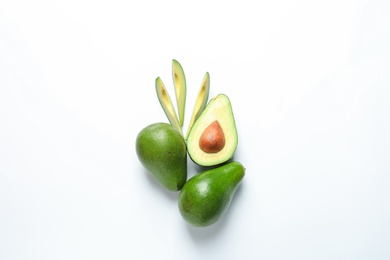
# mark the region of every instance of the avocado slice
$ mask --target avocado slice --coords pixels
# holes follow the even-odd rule
[[[206,166],[214,166],[225,162],[232,158],[237,147],[238,143],[238,136],[231,103],[227,95],[223,94],[220,94],[210,100],[203,112],[195,122],[191,129],[187,139],[187,147],[190,158],[199,165]]]
[[[183,135],[182,132],[177,116],[169,95],[160,77],[158,77],[155,82],[156,86],[156,92],[160,103],[171,125],[174,127]]]
[[[194,123],[199,117],[205,108],[208,100],[209,95],[210,83],[210,77],[208,72],[207,71],[204,77],[200,88],[198,94],[194,107],[190,122],[187,131],[186,138],[188,138],[189,134],[190,131]]]
[[[172,62],[172,74],[174,85],[176,97],[178,113],[180,126],[182,127],[184,122],[185,107],[186,99],[186,78],[184,72],[184,71],[181,65],[177,60],[173,59]]]

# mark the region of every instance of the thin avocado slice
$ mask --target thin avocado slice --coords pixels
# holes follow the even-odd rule
[[[181,65],[177,60],[173,59],[172,62],[172,74],[174,85],[176,97],[178,112],[180,126],[182,127],[184,122],[185,107],[186,97],[186,80],[185,76],[184,71]]]
[[[210,83],[210,76],[208,72],[207,71],[204,77],[195,103],[192,115],[187,131],[186,138],[187,139],[191,129],[196,120],[197,120],[205,108],[208,100],[209,95]]]
[[[156,86],[156,92],[160,103],[171,125],[174,127],[182,134],[181,126],[180,125],[169,95],[160,77],[158,77],[155,82]]]

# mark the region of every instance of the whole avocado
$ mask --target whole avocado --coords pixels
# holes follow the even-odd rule
[[[185,183],[187,178],[187,153],[185,140],[180,132],[170,124],[164,123],[154,123],[141,130],[137,136],[136,141],[136,151],[138,158],[143,166],[166,188],[171,191],[177,191],[181,189]]]
[[[179,197],[179,210],[183,218],[192,225],[202,227],[214,224],[219,218],[228,208],[235,192],[238,186],[241,182],[245,174],[245,169],[241,163],[237,162],[231,162],[221,166],[201,172],[188,180],[181,190]]]

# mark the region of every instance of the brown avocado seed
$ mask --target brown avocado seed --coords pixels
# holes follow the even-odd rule
[[[217,120],[215,120],[206,128],[205,129],[200,137],[199,142],[199,146],[201,150],[207,153],[216,153],[220,151],[224,148],[225,144],[225,138],[223,130],[221,126]]]

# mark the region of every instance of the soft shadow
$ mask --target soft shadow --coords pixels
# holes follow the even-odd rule
[[[197,173],[198,173],[208,170],[220,167],[233,161],[234,161],[234,155],[232,158],[227,161],[216,165],[210,166],[202,166],[195,163],[191,161],[192,163],[193,165],[194,163],[194,168],[196,169]]]
[[[227,161],[216,165],[210,166],[202,166],[195,163],[188,155],[187,166],[189,170],[189,175],[187,179],[188,179],[201,172],[212,169],[220,167],[231,162],[233,162],[241,156],[237,156],[240,152],[239,145],[231,158]]]
[[[159,192],[169,199],[171,201],[176,203],[177,199],[178,199],[179,191],[171,191],[162,186],[154,176],[144,168],[143,171],[144,175],[145,175],[147,180],[148,180],[150,186],[152,186],[152,190],[153,189]]]
[[[233,215],[232,213],[236,210],[238,210],[237,204],[239,204],[242,196],[243,184],[242,182],[237,189],[232,200],[230,205],[226,212],[221,216],[217,222],[210,226],[204,227],[195,227],[188,223],[185,223],[188,231],[193,241],[199,244],[208,243],[211,239],[215,239],[223,234],[226,229],[228,225],[234,222]]]

